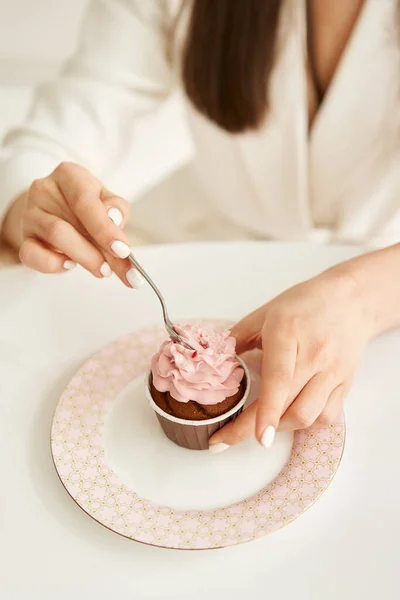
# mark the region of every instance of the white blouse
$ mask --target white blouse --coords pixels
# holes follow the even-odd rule
[[[305,0],[286,0],[281,14],[279,55],[270,82],[271,107],[263,126],[256,132],[233,136],[220,129],[192,108],[184,96],[179,76],[178,51],[172,61],[168,49],[168,32],[181,0],[93,0],[88,11],[77,51],[56,80],[41,86],[25,123],[6,137],[0,168],[0,213],[33,179],[47,175],[64,159],[82,164],[114,191],[133,199],[182,164],[194,161],[193,173],[205,191],[205,200],[200,207],[189,197],[172,199],[168,208],[173,214],[188,217],[178,219],[182,228],[193,226],[193,215],[199,213],[202,219],[219,223],[226,236],[254,239],[318,240],[383,245],[400,241],[400,18],[396,0],[366,0],[328,91],[309,132],[306,63],[306,35]],[[149,141],[145,125],[147,117],[156,113],[153,123],[160,119],[160,135]],[[154,240],[166,223],[153,214]],[[177,41],[184,35],[184,20]]]

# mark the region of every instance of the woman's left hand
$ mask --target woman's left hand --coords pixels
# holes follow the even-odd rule
[[[291,288],[246,317],[233,328],[232,333],[237,338],[237,350],[239,354],[254,348],[262,349],[261,387],[258,400],[237,418],[215,434],[210,441],[214,451],[220,451],[256,434],[257,439],[266,447],[271,446],[276,430],[289,431],[306,428],[316,423],[326,425],[335,422],[342,409],[343,402],[351,384],[356,367],[367,343],[373,335],[374,319],[366,297],[351,274],[345,269],[338,266],[310,280]]]

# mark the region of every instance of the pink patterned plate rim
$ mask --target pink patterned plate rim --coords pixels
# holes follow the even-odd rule
[[[343,416],[336,424],[322,428],[313,428],[295,433],[290,458],[278,477],[258,492],[241,502],[213,510],[179,510],[153,503],[141,497],[121,481],[107,463],[104,450],[103,430],[105,418],[115,398],[133,379],[147,372],[151,357],[165,338],[165,330],[159,327],[152,327],[128,335],[106,346],[85,362],[69,382],[56,407],[51,430],[51,449],[56,470],[66,490],[75,502],[92,518],[107,528],[127,538],[150,545],[173,549],[215,549],[251,541],[278,530],[304,513],[321,495],[331,482],[340,464],[345,442],[345,425]],[[259,370],[259,355],[249,355],[246,361],[250,369]],[[231,324],[225,321],[211,321],[215,325],[228,328]]]

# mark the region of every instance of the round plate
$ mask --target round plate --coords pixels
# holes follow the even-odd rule
[[[266,474],[273,456],[252,441],[231,449],[218,456],[205,451],[197,452],[177,447],[164,436],[145,398],[143,376],[148,370],[151,357],[165,338],[165,329],[154,327],[132,334],[112,343],[97,353],[80,368],[66,388],[55,411],[51,434],[51,446],[55,467],[65,488],[75,502],[91,517],[114,532],[139,542],[161,547],[179,549],[203,549],[220,548],[253,540],[276,531],[298,517],[317,500],[330,483],[340,463],[345,441],[345,428],[343,416],[337,424],[324,428],[296,432],[285,457],[286,438],[278,438],[275,445],[284,461],[267,485],[260,485],[247,498],[223,504],[230,487],[254,489],[259,477]],[[108,423],[114,421],[114,440],[125,436],[141,446],[120,452],[130,464],[136,465],[137,471],[132,482],[122,469],[114,468],[113,456],[118,456],[118,451],[106,441],[109,436]],[[200,492],[204,486],[201,479],[205,475],[212,488],[214,505]],[[259,371],[259,352],[248,356],[246,361],[253,373]],[[136,384],[138,401],[131,400],[130,386],[139,376],[140,384]],[[125,405],[139,412],[130,419],[122,410]],[[199,494],[191,501],[196,480],[201,482],[197,487]],[[171,493],[180,485],[182,489],[178,498]],[[146,459],[150,454],[153,462],[149,466]],[[170,485],[163,488],[163,477]],[[212,322],[227,327],[227,322]],[[229,475],[225,486],[224,475]],[[147,483],[142,478],[147,473]],[[136,429],[128,429],[131,423]]]

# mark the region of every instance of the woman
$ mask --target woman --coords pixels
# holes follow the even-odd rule
[[[245,0],[100,0],[92,2],[78,51],[58,79],[40,90],[26,125],[8,136],[6,147],[10,155],[3,167],[1,198],[4,204],[3,237],[27,266],[48,273],[62,272],[78,263],[99,278],[115,272],[127,286],[136,287],[142,282],[126,260],[130,246],[123,230],[128,218],[128,203],[109,189],[105,182],[129,154],[133,121],[143,114],[154,110],[173,92],[181,92],[202,178],[209,194],[208,221],[219,219],[233,237],[335,241],[387,246],[400,239],[399,127],[400,97],[399,9],[397,0],[334,0]],[[260,400],[210,440],[211,447],[216,453],[255,433],[265,448],[271,446],[276,429],[293,430],[318,422],[331,423],[339,414],[359,358],[370,338],[400,323],[400,243],[351,260],[291,289],[247,317],[234,328],[240,352],[256,346],[264,349]]]

